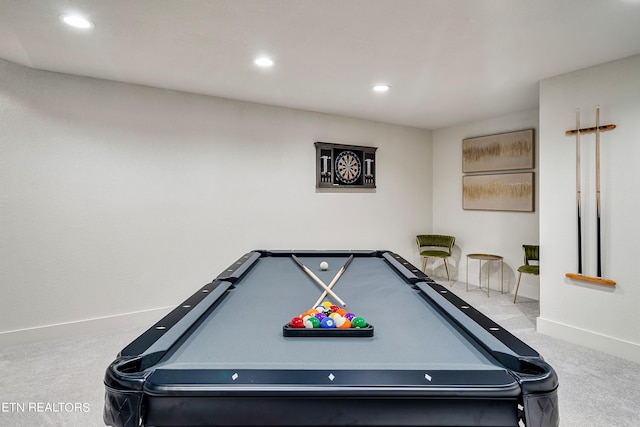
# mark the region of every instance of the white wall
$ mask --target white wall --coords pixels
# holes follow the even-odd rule
[[[540,220],[541,260],[541,311],[537,328],[542,332],[640,362],[640,287],[637,271],[637,241],[640,236],[640,223],[637,218],[640,207],[638,164],[640,157],[640,55],[548,79],[540,83],[540,189],[541,199]],[[603,277],[617,281],[615,288],[566,279],[565,273],[577,271],[576,178],[576,138],[564,136],[566,130],[575,128],[575,111],[581,108],[581,127],[595,126],[595,109],[598,104],[601,109],[601,124],[616,123],[617,129],[601,134],[601,210],[603,257]],[[595,276],[595,134],[582,136],[583,228],[585,235],[585,275]]]
[[[250,249],[279,249],[391,249],[417,262],[414,235],[432,226],[431,132],[423,130],[346,118],[33,70],[0,60],[0,265],[2,296],[0,303],[0,341],[15,342],[35,327],[34,340],[55,331],[43,326],[106,318],[176,305]],[[378,186],[375,192],[322,193],[315,190],[315,141],[377,146]]]
[[[462,210],[462,142],[465,138],[533,128],[536,139],[535,153],[538,154],[538,110],[532,110],[438,130],[433,132],[434,181],[433,198],[433,232],[456,235],[456,263],[459,268],[453,268],[455,277],[464,284],[466,280],[466,254],[479,252],[497,254],[504,257],[504,288],[513,292],[517,275],[517,269],[523,262],[522,244],[539,244],[538,211],[538,192],[536,183],[535,212],[509,212]],[[518,294],[526,297],[538,299],[539,291],[539,277],[523,274]],[[492,263],[490,269],[492,289],[498,289],[501,272],[497,263]],[[478,283],[478,261],[469,261],[469,282],[475,285]],[[483,265],[482,279],[485,284],[487,271]],[[536,158],[535,180],[538,180],[537,166],[538,162]],[[440,267],[435,273],[442,275]]]

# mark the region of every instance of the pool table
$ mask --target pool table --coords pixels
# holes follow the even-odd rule
[[[547,427],[559,425],[556,373],[541,355],[396,254],[388,251],[277,251],[257,250],[246,254],[123,349],[106,371],[103,422],[114,427],[153,426],[231,426],[235,425],[306,426],[352,425],[381,426],[507,426]],[[296,258],[327,286],[352,256],[332,290],[346,304],[345,309],[365,319],[372,335],[287,336],[284,332],[292,318],[311,308],[324,289],[296,262]],[[326,270],[319,268],[322,260],[330,264]]]

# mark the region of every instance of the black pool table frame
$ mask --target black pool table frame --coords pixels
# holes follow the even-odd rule
[[[557,389],[558,379],[552,367],[533,349],[440,285],[397,254],[385,251],[254,251],[245,255],[123,349],[107,369],[105,379],[106,392],[103,418],[106,424],[117,427],[161,426],[258,425],[312,425],[481,426],[524,425],[528,427],[555,427],[559,425]],[[229,371],[207,370],[155,370],[154,366],[186,338],[195,328],[232,290],[262,257],[289,257],[293,254],[302,257],[310,255],[328,257],[377,257],[385,262],[410,286],[480,347],[494,358],[504,371],[440,371],[429,377],[428,385],[415,382],[415,370],[340,370],[335,380],[327,381],[327,370],[271,369],[238,369],[240,380],[229,379]],[[511,350],[506,352],[496,348],[483,334],[489,334]],[[468,321],[480,326],[481,334],[474,328],[468,329]]]

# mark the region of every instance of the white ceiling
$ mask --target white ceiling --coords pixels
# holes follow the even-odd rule
[[[432,129],[537,107],[539,80],[640,53],[640,0],[0,0],[0,57],[33,68],[191,92]],[[73,29],[62,24],[58,16],[71,11],[83,13],[96,24],[91,31]],[[277,63],[270,70],[259,69],[251,62],[258,54],[270,54]],[[373,93],[370,88],[381,81],[393,87],[385,94]]]

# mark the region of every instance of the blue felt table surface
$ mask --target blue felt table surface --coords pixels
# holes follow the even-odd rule
[[[290,257],[269,257],[260,259],[224,300],[171,356],[157,365],[177,369],[423,369],[469,370],[504,369],[493,364],[489,357],[448,322],[444,321],[442,315],[423,299],[380,258],[356,257],[336,284],[334,290],[347,304],[346,309],[364,318],[375,327],[375,335],[370,338],[314,338],[282,337],[282,327],[293,317],[310,308],[323,291]],[[328,285],[347,258],[300,257],[301,261]],[[322,261],[329,261],[329,269],[322,272],[319,266]]]

